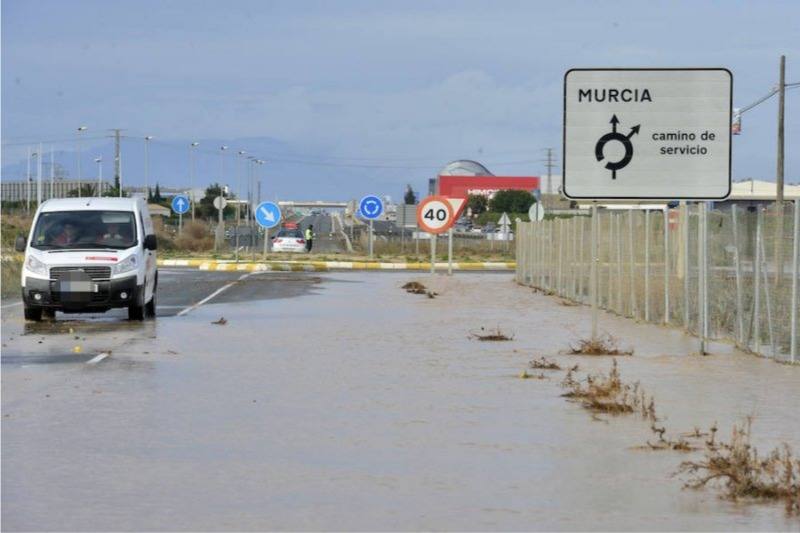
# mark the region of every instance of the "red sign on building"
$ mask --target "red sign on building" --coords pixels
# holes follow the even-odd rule
[[[540,177],[475,176],[463,176],[442,175],[438,176],[438,194],[448,197],[457,198],[466,198],[470,195],[481,195],[490,197],[500,190],[521,190],[532,191],[540,188]]]

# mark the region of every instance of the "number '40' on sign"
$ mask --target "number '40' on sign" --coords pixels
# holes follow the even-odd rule
[[[437,234],[447,231],[454,223],[454,214],[452,206],[446,197],[440,196],[431,196],[424,199],[418,207],[417,214],[417,220],[420,227],[425,232]]]

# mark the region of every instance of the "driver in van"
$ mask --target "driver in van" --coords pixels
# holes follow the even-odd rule
[[[63,224],[62,229],[60,234],[53,239],[52,244],[60,246],[64,246],[75,243],[77,239],[77,228],[74,223],[68,221]]]
[[[104,234],[102,238],[104,241],[113,240],[125,240],[121,233],[120,229],[119,224],[112,223],[107,225],[106,229],[106,233]]]

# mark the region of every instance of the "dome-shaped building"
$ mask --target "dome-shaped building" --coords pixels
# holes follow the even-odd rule
[[[457,160],[447,164],[439,173],[439,175],[456,176],[494,176],[484,165],[472,160]]]

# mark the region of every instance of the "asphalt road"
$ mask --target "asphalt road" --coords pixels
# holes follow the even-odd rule
[[[312,253],[340,253],[345,251],[338,236],[333,233],[331,216],[327,214],[309,215],[300,220],[298,225],[305,235],[305,229],[311,225],[313,229],[315,236]]]

